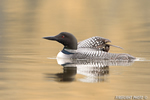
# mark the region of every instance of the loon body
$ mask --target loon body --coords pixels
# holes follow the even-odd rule
[[[93,37],[90,38],[82,41],[78,43],[77,44],[77,40],[71,33],[65,32],[61,32],[61,33],[55,36],[44,37],[44,39],[53,40],[58,42],[64,45],[64,46],[63,50],[58,53],[57,58],[63,58],[80,59],[92,59],[109,60],[133,60],[136,58],[128,54],[120,53],[121,54],[113,53],[108,53],[108,52],[110,48],[110,46],[112,46],[116,47],[121,48],[121,47],[109,44],[106,43],[111,42],[110,40],[100,37],[97,36]]]

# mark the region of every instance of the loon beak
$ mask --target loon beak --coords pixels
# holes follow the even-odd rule
[[[49,36],[47,37],[43,37],[43,39],[52,40],[56,40],[56,37],[54,36]]]

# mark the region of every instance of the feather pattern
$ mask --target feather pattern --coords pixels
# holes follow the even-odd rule
[[[91,48],[98,49],[102,50],[106,43],[111,42],[109,39],[106,39],[101,37],[95,36],[96,37],[92,37],[82,41],[78,43],[78,48]]]
[[[106,43],[111,42],[110,40],[102,37],[96,36],[94,37],[92,37],[82,41],[78,43],[78,48],[91,48],[99,50],[108,52],[110,47],[111,46],[116,47],[122,49],[124,48],[115,45],[109,44]]]
[[[90,48],[77,48],[79,49],[75,52],[74,53],[72,56],[73,59],[92,59],[107,60],[132,60],[136,58],[128,54],[122,53],[110,53],[103,51]],[[71,52],[71,50],[68,51]]]

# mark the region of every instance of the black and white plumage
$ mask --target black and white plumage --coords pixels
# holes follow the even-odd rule
[[[106,43],[111,42],[109,39],[107,39],[97,36],[94,37],[92,37],[82,41],[78,43],[78,48],[90,48],[99,50],[108,52],[111,45],[112,46],[119,48],[124,49],[122,48],[121,47],[109,44]]]
[[[128,54],[120,53],[121,54],[113,53],[108,53],[108,52],[110,48],[110,46],[112,46],[116,47],[121,48],[121,47],[109,44],[106,43],[111,42],[110,40],[100,37],[96,36],[82,41],[78,43],[77,44],[77,40],[71,33],[65,32],[61,32],[61,33],[55,36],[45,37],[44,38],[44,39],[53,40],[58,42],[64,45],[64,49],[60,52],[58,53],[57,57],[59,58],[63,58],[80,59],[91,59],[108,60],[133,60],[136,58]]]
[[[105,47],[106,43],[111,42],[110,40],[100,37],[96,36],[91,38],[90,38],[82,41],[78,43],[78,48],[89,48],[98,49],[102,50],[103,47]]]

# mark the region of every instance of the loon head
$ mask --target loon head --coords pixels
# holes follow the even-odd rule
[[[72,49],[76,50],[77,48],[77,40],[74,35],[70,34],[72,33],[65,32],[61,32],[61,33],[55,36],[42,37],[45,39],[52,40],[53,40],[58,42],[62,44],[63,44],[65,49]]]

